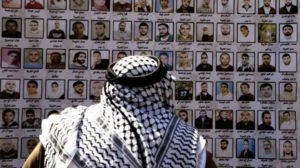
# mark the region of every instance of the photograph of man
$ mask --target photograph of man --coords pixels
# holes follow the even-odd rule
[[[92,40],[96,40],[105,41],[110,40],[110,22],[108,21],[99,21],[93,20],[92,23]]]
[[[211,65],[213,61],[212,52],[196,52],[196,56],[197,62],[196,71],[212,71],[213,69],[212,65]],[[198,65],[199,60],[200,62]],[[200,61],[199,59],[200,57]]]
[[[72,28],[73,34],[70,34],[69,38],[72,39],[80,39],[84,40],[88,39],[88,35],[85,35],[89,33],[87,33],[88,27],[88,21],[83,21],[85,20],[78,21],[70,20],[70,25],[72,25]],[[87,29],[84,28],[87,27]],[[71,26],[70,27],[71,29]],[[70,31],[71,33],[71,30]]]
[[[216,84],[216,100],[222,101],[225,100],[233,100],[233,82],[223,82],[217,81]]]
[[[255,0],[238,0],[238,14],[255,14]]]
[[[258,116],[259,120],[258,118],[260,124],[258,126],[258,130],[276,130],[274,129],[275,127],[275,111],[263,111],[259,110],[258,112]],[[261,115],[261,119],[259,118]]]
[[[176,1],[177,3],[177,7],[180,7],[178,8],[177,8],[176,12],[179,13],[194,13],[194,1],[192,0],[180,0]]]
[[[48,39],[66,39],[66,20],[48,20]]]
[[[191,81],[176,81],[175,84],[175,100],[192,100],[193,98],[193,82]]]
[[[120,50],[122,51],[118,50],[114,50],[112,51],[113,57],[113,61],[111,62],[115,62],[118,61],[123,58],[129,56],[127,55],[131,55],[131,51],[129,50]]]
[[[295,151],[297,148],[296,140],[294,139],[284,140],[286,139],[280,139],[280,159],[283,160],[295,160],[297,157],[297,152]]]
[[[234,6],[234,0],[218,0],[217,3],[217,13],[220,14],[233,14],[234,12],[233,8]]]
[[[50,10],[66,10],[67,8],[67,0],[47,0],[47,9]]]
[[[212,120],[212,111],[210,110],[195,110],[195,127],[198,129],[212,129],[213,125]]]
[[[152,0],[135,0],[134,9],[135,12],[152,12],[153,8],[152,7]]]
[[[131,0],[113,0],[113,11],[116,12],[131,12],[132,10],[132,5]]]
[[[21,19],[16,19],[2,18],[2,37],[9,38],[21,38],[22,35],[21,31],[22,33],[22,23]]]
[[[27,158],[32,151],[33,151],[35,147],[38,143],[39,142],[39,138],[33,137],[29,137],[31,138],[22,138],[22,149],[21,158]]]
[[[46,99],[64,99],[65,97],[65,93],[64,84],[65,86],[64,80],[47,80],[46,83],[46,90],[45,88],[46,94]]]
[[[87,69],[87,50],[71,50],[69,51],[70,57],[69,69],[80,69],[82,70]],[[72,59],[72,63],[71,61]]]
[[[44,0],[26,0],[25,2],[26,6],[25,4],[25,9],[44,9],[44,5],[43,7],[44,3]]]
[[[173,13],[174,9],[173,10],[174,3],[173,5],[174,1],[172,0],[160,0],[157,2],[156,0],[156,12],[167,13]]]
[[[68,98],[71,99],[86,99],[86,83],[87,81],[80,80],[74,81],[75,80],[70,80],[69,83],[69,88],[68,93],[69,91]]]
[[[258,87],[259,89],[258,93],[259,97],[258,100],[262,101],[267,100],[274,101],[275,99],[275,87],[276,89],[275,85],[276,83],[272,82],[266,83],[268,82],[264,83],[260,83],[262,82],[258,83]]]
[[[176,63],[176,70],[185,71],[189,71],[193,70],[193,52],[189,51],[176,51],[176,55],[175,59]]]
[[[191,125],[192,117],[192,115],[193,111],[189,109],[176,109],[176,113],[178,117],[186,123],[190,125]]]
[[[198,0],[197,2],[197,6],[198,6],[196,10],[197,13],[209,14],[214,12],[214,0]]]
[[[233,111],[231,110],[217,110],[215,111],[216,113],[215,128],[218,129],[233,129]]]
[[[2,48],[1,51],[2,55],[1,60],[1,67],[3,68],[16,69],[20,69],[21,67],[21,49],[19,48]]]
[[[282,130],[296,130],[296,112],[294,111],[279,111],[279,129]]]
[[[89,1],[83,0],[70,0],[70,10],[83,10],[87,11],[89,8]]]
[[[236,113],[237,111],[236,117],[237,115],[237,119],[236,128],[238,130],[255,130],[255,115],[253,110],[237,110]]]
[[[260,7],[258,9],[258,14],[276,14],[276,2],[275,0],[271,1],[273,0],[262,0],[264,1],[259,1],[259,5]]]
[[[232,158],[233,156],[233,139],[226,139],[216,138],[215,145],[215,151],[216,149],[215,154],[216,158]]]
[[[201,100],[208,101],[206,100],[210,101],[213,100],[212,91],[213,86],[212,82],[196,82],[196,94],[197,92],[195,99],[196,100]]]
[[[24,98],[33,99],[39,99],[43,96],[41,94],[42,86],[42,81],[40,80],[24,80]]]
[[[280,52],[279,54],[281,59],[279,61],[279,72],[297,72],[297,53],[295,52]]]
[[[137,41],[152,41],[152,23],[150,22],[135,22],[135,36],[134,40]]]
[[[276,159],[276,139],[258,139],[258,158],[261,159]]]
[[[113,38],[114,40],[123,41],[130,41],[131,39],[131,22],[129,21],[114,21],[114,27]]]
[[[92,0],[91,3],[92,1],[91,6],[91,10],[94,11],[109,11],[110,9],[110,1],[108,0]]]
[[[243,138],[238,138],[237,141],[237,158],[241,158],[254,159],[255,157],[255,140],[253,138],[249,138],[241,139]]]
[[[155,51],[155,55],[158,56],[158,57],[162,63],[166,65],[168,71],[173,71],[173,52],[171,51]]]
[[[223,24],[217,23],[217,30],[218,34],[217,38],[217,42],[233,42],[234,40],[233,32],[234,32],[233,28],[233,24],[231,23],[225,23]]]
[[[102,51],[96,50],[92,50],[91,53],[91,70],[106,70],[109,64],[109,51]]]
[[[173,31],[173,23],[165,23],[157,22],[156,25],[157,29],[156,30],[156,35],[155,40],[161,42],[172,42],[174,40]]]
[[[6,108],[8,109],[1,109],[2,113],[2,120],[0,129],[17,129],[19,127],[18,120],[19,116],[18,109],[12,109]]]
[[[297,91],[297,84],[293,82],[280,82],[279,84],[280,88],[279,101],[296,101],[297,99],[296,95]]]
[[[21,2],[21,0],[3,0],[2,3],[2,7],[5,8],[16,9],[20,9],[22,7]]]
[[[194,27],[193,23],[187,22],[182,23],[181,21],[181,23],[177,23],[177,41],[180,42],[193,42],[193,25]]]
[[[240,91],[237,91],[237,97],[238,101],[255,101],[255,98],[254,93],[253,95],[255,89],[254,88],[254,82],[250,82],[246,83],[247,82],[241,82],[243,83],[238,82],[237,85],[238,85],[237,88],[240,88]]]
[[[43,38],[44,32],[44,20],[42,19],[25,19],[25,38]]]
[[[297,0],[286,0],[282,1],[278,1],[280,2],[280,7],[279,14],[297,14],[298,12]]]
[[[232,55],[234,54],[231,52],[217,52],[217,57],[219,57],[219,61],[217,58],[216,62],[217,66],[216,67],[216,71],[223,71],[232,72],[234,69],[232,65],[233,65],[233,57]],[[232,61],[231,59],[232,58]]]
[[[18,139],[16,138],[1,138],[0,141],[0,159],[18,159]]]
[[[255,53],[244,53],[238,52],[237,55],[237,67],[238,67],[237,71],[240,72],[254,72],[255,70],[254,66],[255,62]]]
[[[255,24],[238,24],[238,30],[239,30],[237,34],[237,39],[239,43],[254,43],[255,41]]]
[[[41,109],[23,109],[22,119],[25,120],[22,123],[21,127],[23,128],[30,129],[37,129],[41,128]],[[37,117],[38,116],[40,117]]]
[[[258,53],[258,56],[259,60],[258,58],[259,63],[258,68],[258,72],[276,72],[276,66],[275,68],[276,62],[276,53]]]
[[[274,23],[258,23],[258,42],[261,43],[276,43],[277,37],[276,26],[278,26]]]
[[[280,24],[280,31],[281,29],[279,41],[282,42],[297,42],[297,32],[298,28],[297,24]]]
[[[41,48],[25,48],[24,51],[25,55],[24,59],[24,63],[23,68],[26,69],[42,69],[43,67],[43,49]]]
[[[196,28],[197,36],[197,42],[213,42],[214,40],[214,35],[213,33],[214,27],[213,23],[197,23],[197,30]]]
[[[19,87],[20,87],[19,85],[20,81],[18,80],[6,80],[2,79],[1,82],[1,86],[0,99],[18,99],[20,98]]]
[[[65,52],[67,51],[63,50],[48,50],[47,48],[47,56],[46,65],[46,69],[65,69],[65,54],[66,56]]]
[[[92,100],[100,100],[101,92],[102,94],[102,89],[104,85],[104,81],[96,80],[91,80],[90,83],[90,92],[89,99]]]

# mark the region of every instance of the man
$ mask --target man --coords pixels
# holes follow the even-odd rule
[[[295,130],[296,128],[296,123],[294,119],[291,119],[291,115],[290,113],[292,112],[288,111],[284,111],[282,114],[282,121],[280,125],[280,129],[283,130]]]
[[[280,14],[297,14],[298,12],[298,7],[292,3],[292,0],[285,0],[285,4],[284,6],[280,8],[279,13]]]
[[[229,53],[225,52],[223,52],[220,54],[219,61],[220,59],[220,64],[216,66],[216,71],[223,71],[232,72],[234,68],[232,67],[234,66],[230,65],[230,60],[231,62],[230,58],[231,60]]]
[[[282,63],[280,65],[280,71],[293,71],[291,70],[295,69],[295,65],[291,60],[291,55],[288,53],[284,53],[282,56]]]
[[[217,94],[217,100],[233,100],[233,96],[232,93],[230,93],[228,88],[229,86],[226,82],[222,82],[220,85],[219,94]]]
[[[238,99],[238,101],[255,101],[255,97],[251,92],[250,94],[249,88],[250,90],[250,85],[248,83],[244,82],[240,84],[241,95]]]
[[[221,5],[221,11],[219,11],[219,13],[230,14],[234,13],[233,12],[233,11],[232,7],[230,7],[228,2],[230,1],[228,0],[220,0],[221,2],[222,7]]]
[[[262,148],[257,148],[259,149],[258,156],[259,154],[258,158],[263,159],[274,159],[276,158],[275,153],[273,150],[273,146],[271,140],[267,139],[263,139],[265,140],[261,140],[263,141]]]
[[[221,30],[221,34],[218,34],[217,39],[217,41],[222,42],[233,42],[233,35],[231,33],[231,25],[229,24],[223,24],[220,26]]]
[[[31,20],[29,23],[29,30],[26,31],[25,36],[25,37],[30,38],[42,38],[43,36],[43,30],[40,30],[39,28],[39,24],[38,20]]]
[[[17,149],[14,148],[16,147],[13,143],[16,141],[12,139],[0,139],[1,141],[0,155],[0,159],[18,159],[18,153]]]
[[[113,11],[118,12],[131,12],[132,10],[132,4],[128,2],[126,1],[128,0],[118,0],[117,2],[113,3]]]
[[[12,80],[6,80],[5,83],[3,79],[2,82],[4,82],[4,88],[0,93],[0,99],[19,99],[20,97],[20,93],[16,91],[16,81]]]
[[[189,121],[188,114],[187,110],[183,109],[179,110],[178,114],[177,114],[179,118],[185,122],[186,123],[190,122]]]
[[[54,29],[50,30],[48,37],[50,39],[66,39],[66,37],[65,32],[61,29],[60,28],[60,22],[57,20],[55,20],[54,23]]]
[[[272,117],[270,112],[268,111],[263,111],[261,115],[262,121],[263,122],[259,125],[258,126],[258,130],[275,130],[271,125],[271,121],[272,121],[271,117]]]
[[[42,69],[43,67],[42,58],[42,54],[41,56],[40,50],[42,53],[42,50],[36,49],[29,49],[29,51],[27,53],[26,57],[27,59],[25,60],[24,67],[26,69]]]
[[[244,42],[246,43],[249,42],[247,43],[251,42],[255,42],[254,34],[253,36],[251,31],[250,33],[248,26],[247,25],[243,25],[241,26],[240,27],[240,33],[237,35],[239,35],[238,38],[238,42]]]
[[[116,61],[118,61],[125,57],[127,57],[127,53],[125,51],[121,51],[119,52],[118,52],[116,57]]]
[[[74,91],[70,93],[69,96],[70,99],[84,99],[86,98],[85,91],[85,86],[84,82],[77,80],[79,81],[77,81],[72,84],[73,90]]]
[[[40,118],[36,118],[35,115],[35,111],[33,109],[30,109],[26,110],[26,120],[22,122],[22,128],[33,129],[37,129],[41,128],[41,120]]]
[[[91,81],[91,92],[89,98],[92,100],[98,100],[99,102],[102,93],[102,89],[104,84],[102,83],[104,82],[98,81]]]
[[[198,100],[213,100],[213,96],[212,95],[208,93],[208,83],[206,82],[202,82],[201,85],[201,91],[199,95],[197,95],[195,99]]]
[[[172,34],[170,34],[169,29],[169,25],[165,23],[160,23],[157,25],[158,29],[159,35],[156,36],[156,41],[167,42],[172,42],[174,38]]]
[[[255,70],[254,66],[250,64],[249,59],[249,55],[247,53],[243,53],[241,56],[241,63],[242,65],[238,67],[237,71],[240,72],[254,72]]]
[[[113,36],[114,34],[114,40],[126,41],[130,41],[131,39],[131,32],[127,30],[126,29],[126,22],[124,21],[120,21],[119,23],[118,30],[115,30]]]
[[[146,22],[141,22],[139,25],[139,36],[135,37],[135,41],[151,41],[152,39],[152,38],[148,36],[149,26]]]
[[[25,95],[25,98],[41,98],[41,96],[38,91],[38,82],[34,80],[30,80],[28,81],[26,87],[27,85],[26,91],[27,89],[27,95]]]
[[[175,11],[178,13],[194,13],[194,7],[190,6],[191,0],[181,0],[181,4],[180,8],[179,8]]]
[[[19,9],[21,8],[21,2],[18,0],[3,0],[2,3],[2,7],[4,8]]]
[[[218,158],[229,157],[233,157],[231,156],[232,154],[231,149],[228,148],[229,142],[227,139],[221,139],[220,142],[220,146],[221,147],[217,148],[216,153],[216,157]]]
[[[71,39],[81,39],[85,40],[88,39],[88,36],[84,34],[85,28],[84,22],[83,24],[81,21],[77,21],[72,24],[72,28],[73,34],[72,34],[68,37]]]
[[[93,60],[91,68],[93,70],[103,70],[107,69],[107,68],[109,64],[109,59],[102,59],[101,52],[99,51],[94,51],[93,54]]]
[[[25,5],[25,9],[44,9],[43,5],[35,0],[29,0],[29,2]]]
[[[157,69],[162,67],[157,57],[139,56],[128,56],[113,64],[109,68],[110,75],[106,75],[108,80],[105,84],[105,88],[102,94],[104,100],[97,104],[87,108],[82,106],[76,108],[69,108],[65,110],[58,115],[51,115],[45,122],[50,126],[43,128],[40,139],[45,152],[45,161],[49,167],[55,167],[63,164],[68,167],[71,164],[80,167],[123,167],[187,167],[185,166],[205,168],[205,161],[205,140],[199,136],[199,132],[174,115],[174,109],[170,102],[172,95],[172,87],[173,81],[170,74],[168,74],[166,69]],[[71,152],[66,152],[62,153],[53,151],[65,151],[66,146],[52,145],[54,140],[58,144],[64,143],[69,145],[67,149],[75,149]],[[55,140],[50,137],[55,135],[64,138]],[[28,160],[24,165],[38,157],[32,156]],[[155,77],[150,79],[148,77],[154,73]],[[130,78],[130,80],[122,80],[123,77]],[[135,73],[138,69],[142,70],[138,73]],[[107,163],[106,156],[110,156]],[[105,148],[100,148],[97,146],[105,146]],[[75,135],[73,140],[70,135]],[[42,153],[37,153],[37,156]]]
[[[210,0],[203,0],[202,4],[200,4],[200,5],[197,9],[197,13],[213,13],[213,10],[211,6],[210,5],[211,1],[210,3]]]
[[[282,27],[282,31],[283,37],[281,38],[281,42],[296,42],[297,40],[297,35],[293,34],[294,30],[292,29],[294,29],[292,25],[290,24],[286,24]]]
[[[17,21],[12,19],[8,19],[7,21],[6,19],[5,26],[5,30],[2,31],[2,37],[11,38],[21,38],[21,33],[22,32],[18,31],[18,23]]]
[[[9,50],[7,53],[6,59],[3,59],[4,55],[3,53],[2,57],[2,68],[14,68],[18,69],[20,68],[21,56],[20,50]]]
[[[258,9],[258,14],[276,14],[276,10],[275,8],[271,6],[271,0],[263,0],[263,6]]]
[[[188,23],[183,23],[181,24],[180,25],[178,32],[179,30],[179,32],[177,36],[177,41],[182,42],[192,42],[193,40],[193,35],[189,33],[191,33],[191,25]]]
[[[176,92],[175,99],[178,100],[191,100],[193,99],[193,95],[191,91],[192,90],[190,86],[188,86],[188,82],[183,82],[181,83],[180,83],[178,88],[176,88]]]
[[[151,5],[153,4],[149,4],[148,5],[147,0],[137,0],[137,1],[134,5],[134,11],[137,12],[152,12],[152,7]]]
[[[296,97],[295,93],[293,93],[293,87],[292,83],[288,83],[290,82],[284,84],[283,94],[282,92],[280,95],[279,100],[282,101],[296,101],[297,98]]]
[[[87,1],[81,0],[70,0],[70,9],[73,10],[88,10],[88,6],[86,5],[88,5]]]
[[[168,71],[172,71],[173,69],[173,65],[170,65],[169,62],[169,54],[166,52],[160,52],[159,54],[159,58],[162,63],[166,65]]]
[[[160,2],[160,10],[156,12],[168,13],[172,13],[173,11],[173,7],[169,7],[169,0],[162,0],[158,1]]]
[[[251,112],[249,111],[241,111],[240,116],[240,120],[236,125],[236,129],[239,130],[253,130],[255,129],[255,125],[254,121],[251,121]]]
[[[259,34],[258,38],[258,42],[263,43],[276,43],[277,34],[276,29],[276,24],[270,23],[258,23],[258,28],[259,26],[258,32],[259,30],[258,34]]]
[[[214,38],[214,37],[213,33],[209,32],[212,30],[208,30],[210,29],[206,26],[203,26],[202,31],[202,32],[197,33],[200,35],[198,36],[197,34],[197,41],[204,42],[213,42]],[[201,30],[200,28],[199,31]]]
[[[271,62],[271,55],[268,53],[263,53],[262,56],[262,64],[258,66],[258,72],[274,72],[276,71],[276,67],[270,64]]]
[[[74,55],[72,63],[69,68],[72,69],[87,69],[87,66],[85,64],[87,57],[86,53],[84,52],[76,52]]]
[[[26,157],[28,157],[32,151],[33,151],[35,147],[38,143],[38,140],[34,138],[29,138],[26,143],[27,152]]]
[[[206,52],[202,52],[200,58],[201,56],[201,62],[198,66],[197,64],[196,71],[212,71],[213,69],[212,65],[208,63],[208,54]]]
[[[215,121],[215,125],[216,129],[233,129],[233,122],[231,118],[230,119],[230,115],[233,113],[229,110],[220,110],[219,113],[219,118]]]
[[[249,13],[254,14],[255,13],[254,9],[255,11],[255,7],[252,6],[250,0],[243,0],[243,3],[239,9],[239,13],[244,13],[242,14]]]
[[[186,51],[181,51],[183,52],[178,52],[176,60],[176,70],[192,70],[193,66],[192,68],[192,63],[189,57],[189,53]]]
[[[253,159],[255,158],[255,154],[249,149],[249,139],[244,139],[243,142],[243,149],[240,153],[238,158],[248,158]]]
[[[269,83],[264,83],[260,85],[260,100],[274,100],[273,95],[273,86]]]
[[[49,57],[50,62],[47,62],[46,67],[46,69],[65,69],[65,64],[62,59],[62,54],[59,52],[51,52],[50,55],[50,59]]]
[[[198,129],[212,129],[212,118],[211,118],[207,116],[207,112],[205,110],[201,110],[200,112],[200,116],[195,119],[195,127]]]
[[[99,40],[103,41],[110,40],[110,38],[106,36],[105,31],[106,33],[106,26],[104,22],[100,21],[99,21],[95,23],[95,33],[96,37],[92,39],[95,40]]]
[[[3,123],[0,128],[5,129],[16,129],[20,126],[19,125],[15,120],[16,116],[16,112],[12,109],[4,109],[2,112],[2,119]]]
[[[295,160],[296,158],[296,154],[294,154],[298,152],[294,152],[294,149],[297,147],[293,147],[293,145],[292,141],[294,141],[294,145],[296,142],[296,140],[281,140],[279,141],[284,141],[282,147],[280,148],[281,150],[280,155],[280,159],[291,160]]]
[[[64,99],[65,97],[63,88],[60,88],[58,82],[51,82],[51,86],[50,84],[51,87],[49,93],[48,93],[46,98],[51,99]],[[48,92],[48,89],[45,91]]]

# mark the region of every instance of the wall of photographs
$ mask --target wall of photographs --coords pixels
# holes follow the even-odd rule
[[[41,120],[50,114],[66,107],[81,104],[90,105],[98,102],[105,76],[105,70],[109,63],[114,62],[127,55],[155,55],[167,64],[169,71],[177,77],[174,90],[175,110],[176,114],[196,128],[207,138],[208,144],[207,148],[212,154],[219,167],[247,167],[286,168],[297,167],[300,163],[298,124],[299,120],[299,92],[298,53],[300,49],[298,26],[299,17],[297,0],[150,0],[17,0],[2,0],[0,11],[1,19],[1,34],[0,113],[0,167],[20,167],[38,140],[40,132]]]

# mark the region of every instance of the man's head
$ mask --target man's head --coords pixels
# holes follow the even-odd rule
[[[260,87],[261,96],[264,98],[268,98],[272,97],[272,85],[269,83],[263,83]]]
[[[191,2],[191,0],[181,0],[182,2],[182,6],[186,8],[187,6],[188,8]]]
[[[30,154],[38,143],[37,139],[28,139],[26,145],[28,152],[28,154]]]
[[[200,117],[204,118],[205,117],[207,116],[207,112],[205,110],[201,110],[200,113]]]
[[[220,146],[221,150],[226,150],[228,146],[228,142],[229,143],[227,139],[222,139],[220,142]]]
[[[228,87],[229,87],[227,83],[223,82],[220,84],[220,89],[221,93],[228,93],[229,92]]]
[[[98,21],[95,25],[95,30],[96,36],[103,36],[105,34],[105,30],[106,26],[104,22],[99,21],[99,23]]]
[[[180,52],[179,57],[179,64],[188,64],[189,62],[189,57],[187,52],[183,51],[184,52]]]
[[[15,146],[11,140],[7,139],[2,139],[1,142],[2,140],[1,147],[2,151],[6,153],[13,152],[11,151],[15,150]]]
[[[6,31],[8,31],[10,33],[16,33],[17,31],[18,25],[17,21],[10,19],[6,21],[5,26]]]
[[[248,26],[244,25],[243,24],[240,28],[240,30],[242,34],[244,37],[248,37],[249,33],[249,29]]]
[[[60,23],[57,19],[54,23],[54,28],[55,30],[59,30],[60,28]]]
[[[126,22],[124,21],[120,21],[119,24],[119,31],[124,32],[126,29]]]
[[[291,141],[289,140],[285,140],[283,144],[283,156],[284,156],[288,155],[293,156],[293,145]]]
[[[201,57],[201,63],[203,64],[207,64],[208,62],[208,56],[206,52],[202,52]]]
[[[263,0],[263,3],[265,7],[270,7],[271,3],[271,0]]]
[[[28,59],[28,61],[31,63],[39,63],[40,59],[40,52],[39,51],[35,49],[31,49],[28,53],[28,57],[27,55]]]
[[[284,86],[284,92],[292,92],[293,90],[293,85],[290,83],[285,83]]]
[[[249,55],[247,53],[243,53],[241,56],[241,62],[243,66],[245,66],[249,64]]]
[[[73,0],[73,1],[76,5],[81,6],[84,4],[84,0]]]
[[[271,117],[271,113],[268,111],[263,111],[261,118],[262,116],[262,120],[263,124],[270,126],[271,124],[271,120],[272,122]]]
[[[223,66],[228,66],[230,63],[230,57],[229,53],[225,52],[223,52],[222,54],[221,52],[220,59],[220,64]]]
[[[201,85],[201,92],[206,93],[207,93],[208,89],[208,86],[207,82],[202,82]]]
[[[222,24],[221,27],[221,34],[225,36],[230,35],[230,31],[231,27],[230,24]]]
[[[187,36],[190,34],[191,28],[190,24],[186,23],[182,23],[180,26],[179,31],[180,35]]]
[[[159,36],[164,37],[168,35],[169,35],[169,28],[168,24],[164,23],[160,23],[159,25],[158,23],[158,28]]]
[[[224,6],[228,5],[228,1],[230,0],[221,0],[222,7],[223,6]]]
[[[160,7],[163,9],[169,8],[168,7],[169,0],[160,0]]]
[[[139,26],[139,31],[141,36],[146,36],[148,32],[149,28],[149,25],[145,22],[141,22]]]
[[[75,54],[73,59],[73,63],[79,63],[77,64],[83,65],[85,63],[86,57],[86,53],[82,52],[78,52],[76,53]]]
[[[29,24],[30,30],[31,31],[37,31],[38,29],[39,24],[37,20],[32,20],[32,22],[31,20]]]
[[[272,150],[272,145],[271,141],[267,139],[268,140],[264,140],[263,143],[263,148],[265,152],[271,152]]]
[[[2,118],[3,122],[7,124],[8,123],[12,123],[14,121],[15,115],[15,111],[11,109],[5,109],[2,113]]]
[[[289,7],[292,6],[292,0],[285,0],[285,6]]]
[[[92,95],[99,96],[101,95],[103,86],[103,83],[99,81],[93,81],[92,84],[92,89],[91,87],[92,92],[91,90]]]
[[[125,51],[122,51],[118,52],[117,56],[117,60],[119,60],[127,56],[127,53]]]
[[[166,65],[168,64],[168,58],[169,56],[167,52],[162,52],[159,54],[159,58],[162,63]]]
[[[220,120],[221,119],[228,119],[229,117],[229,111],[225,110],[221,110],[219,113]]]
[[[14,92],[16,88],[16,84],[15,81],[11,80],[9,80],[5,82],[4,86],[4,90],[7,92]]]
[[[264,53],[262,56],[262,61],[263,65],[270,65],[271,61],[271,55],[268,53]]]
[[[10,50],[7,55],[7,62],[12,65],[17,65],[19,63],[20,57],[20,52],[15,50]]]
[[[29,80],[27,83],[27,89],[28,95],[33,95],[37,94],[38,84],[38,82],[34,80]]]
[[[250,4],[250,0],[243,0],[243,5],[245,6],[249,6]]]
[[[288,111],[284,111],[282,116],[283,120],[283,121],[287,122],[290,121],[290,112]]]
[[[250,111],[242,111],[240,115],[241,121],[245,123],[249,122],[250,120],[251,115]]]
[[[73,88],[75,93],[80,94],[82,94],[84,91],[84,83],[81,81],[77,81],[73,83]]]
[[[243,146],[244,150],[248,150],[249,148],[249,140],[248,139],[244,139],[243,142]]]
[[[242,82],[240,86],[241,92],[244,96],[245,95],[249,94],[250,85],[247,83],[243,82],[243,84]]]
[[[291,61],[291,57],[290,54],[286,53],[282,55],[282,58],[284,65],[290,65]]]
[[[32,124],[34,122],[35,118],[35,113],[33,109],[28,109],[26,112],[26,116],[27,120],[25,120]]]
[[[51,53],[50,54],[50,60],[52,64],[59,64],[63,61],[62,60],[61,61],[62,57],[61,53],[57,52],[53,52]]]
[[[84,24],[82,22],[78,21],[77,21],[73,23],[72,28],[73,32],[75,36],[82,36],[84,32],[85,28]]]
[[[282,27],[282,31],[284,35],[285,36],[290,37],[293,33],[293,26],[289,24],[287,24]]]
[[[57,82],[52,82],[51,85],[51,91],[53,92],[57,92],[59,88],[57,87],[59,86]]]
[[[179,118],[185,121],[186,123],[188,120],[188,112],[185,110],[180,110],[178,113]]]
[[[93,54],[94,62],[97,63],[101,63],[101,58],[102,60],[101,53],[100,51],[94,51]]]

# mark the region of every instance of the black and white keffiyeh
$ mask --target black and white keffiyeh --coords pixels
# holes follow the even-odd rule
[[[173,78],[170,74],[160,70],[164,68],[156,57],[146,56],[127,56],[109,67],[112,72],[108,76],[108,80],[105,84],[100,103],[87,108],[80,106],[76,108],[68,108],[62,111],[60,115],[52,116],[43,122],[42,129],[41,141],[46,150],[45,167],[89,167],[148,168],[181,168],[204,167],[205,163],[205,151],[204,146],[205,142],[196,130],[186,124],[173,114],[172,94]]]

